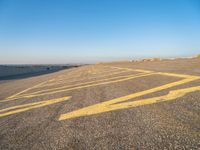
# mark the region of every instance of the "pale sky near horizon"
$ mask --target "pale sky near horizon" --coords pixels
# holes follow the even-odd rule
[[[165,1],[161,0],[59,0],[61,1],[51,0],[0,0],[0,64],[24,64],[69,63],[90,63],[102,61],[107,61],[148,57],[168,57],[191,56],[200,53],[200,0],[169,0]]]

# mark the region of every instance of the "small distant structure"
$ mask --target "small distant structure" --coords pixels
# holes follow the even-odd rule
[[[200,59],[200,54],[193,56],[178,57],[176,57],[162,58],[163,59],[159,58],[155,57],[157,58],[151,58],[137,59],[132,60],[129,62],[147,62],[160,61],[177,60],[186,59],[190,59],[195,58]]]
[[[155,61],[161,61],[163,59],[159,58],[145,58],[143,59],[142,59],[138,60],[140,59],[132,60],[130,61],[132,62],[142,62]]]
[[[149,61],[161,61],[161,58],[146,58],[141,60],[144,62]]]
[[[129,62],[140,62],[140,60],[132,60]]]
[[[199,54],[195,57],[198,58],[200,59],[200,54]]]

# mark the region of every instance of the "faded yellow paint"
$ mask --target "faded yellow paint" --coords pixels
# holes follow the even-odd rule
[[[86,81],[85,80],[85,79],[81,79],[73,81],[72,81],[69,79],[71,82],[67,81],[69,80],[64,80],[53,83],[48,84],[48,83],[45,84],[39,87],[55,86],[54,85],[69,83],[78,82]],[[121,74],[126,72],[130,72],[130,70],[123,70],[125,71],[120,71],[109,74],[103,75],[101,75],[89,77],[86,79],[88,80],[99,78],[102,77],[100,78],[114,75]]]
[[[133,76],[117,80],[110,81],[104,82],[93,84],[86,85],[82,86],[74,87],[66,89],[57,90],[57,91],[48,92],[44,93],[36,94],[35,95],[30,93],[30,95],[21,95],[18,97],[16,97],[12,99],[8,99],[0,101],[0,102],[4,102],[13,100],[21,98],[29,98],[33,97],[46,95],[50,94],[54,94],[56,93],[69,91],[74,90],[86,88],[91,87],[102,85],[110,84],[112,83],[116,83],[129,80],[136,78],[143,77],[155,74],[153,73],[148,73],[150,74],[145,74]]]
[[[60,116],[59,120],[63,120],[73,118],[84,116],[92,115],[102,113],[116,110],[129,108],[144,105],[151,104],[163,101],[169,101],[183,96],[188,93],[195,91],[200,91],[200,86],[181,89],[170,91],[169,94],[162,96],[144,99],[139,100],[130,102],[125,102],[125,101],[139,97],[148,94],[156,92],[163,90],[193,81],[200,79],[200,77],[196,76],[181,74],[161,72],[157,72],[146,70],[138,69],[124,68],[108,66],[112,68],[120,70],[119,72],[114,72],[111,74],[102,75],[105,76],[110,76],[112,75],[130,71],[139,72],[138,74],[130,75],[125,75],[92,81],[85,82],[81,83],[68,85],[56,88],[46,90],[42,90],[30,93],[27,93],[28,91],[46,86],[53,85],[57,82],[67,79],[62,75],[47,81],[26,89],[7,98],[7,99],[0,101],[0,102],[4,102],[14,100],[21,98],[29,98],[33,97],[40,96],[62,92],[81,89],[95,86],[121,82],[130,80],[136,78],[148,76],[153,75],[162,75],[175,77],[179,78],[183,78],[181,80],[163,85],[147,90],[131,94],[110,100],[97,104],[90,106],[64,114]],[[71,97],[65,97],[43,101],[37,102],[21,105],[11,107],[0,110],[0,117],[6,116],[26,111],[33,109],[64,101],[69,99]],[[102,73],[98,71],[94,66],[90,70],[92,74]],[[97,77],[95,76],[94,78],[99,78]],[[91,79],[92,77],[88,78]]]
[[[36,102],[31,103],[27,104],[20,105],[7,108],[3,109],[0,110],[0,117],[2,117],[18,113],[30,110],[32,109],[41,107],[53,104],[60,102],[66,101],[70,99],[72,97],[67,96],[69,97],[65,97],[54,99],[48,100]]]
[[[11,96],[6,98],[6,100],[2,100],[1,102],[12,100],[23,97],[22,94],[23,96],[23,92],[24,93],[31,90],[32,89],[38,88],[39,87],[43,87],[43,85],[48,85],[49,81],[51,83],[52,82],[56,82],[57,81],[56,78],[52,78],[54,79],[51,79],[47,81],[43,82],[32,87],[28,88],[13,95],[11,95]],[[113,68],[117,68],[115,69],[122,70],[120,69],[127,71],[135,71],[133,69],[123,68],[115,67],[111,67]],[[63,75],[59,75],[58,78],[63,77]],[[142,71],[145,72],[151,72],[149,71]],[[106,65],[105,67],[107,67]]]
[[[157,74],[171,76],[180,77],[185,79],[182,79],[182,80],[167,84],[141,92],[135,93],[125,96],[114,99],[97,104],[74,111],[69,113],[63,114],[60,116],[59,120],[63,120],[67,119],[74,118],[82,116],[86,116],[101,113],[115,110],[128,108],[143,105],[155,103],[162,101],[172,100],[177,98],[183,96],[188,93],[191,92],[195,91],[200,90],[200,88],[199,86],[195,87],[187,88],[184,89],[171,91],[169,94],[163,96],[150,98],[148,99],[144,99],[136,101],[130,102],[125,102],[124,101],[138,97],[144,95],[159,91],[166,89],[183,84],[199,79],[200,79],[200,77],[196,76],[179,74],[169,73],[161,72],[157,72]],[[136,70],[133,71],[145,72],[146,73],[150,71],[136,69]],[[130,68],[126,68],[129,70],[130,70]],[[120,68],[118,67],[113,67],[116,68]],[[115,103],[120,103],[121,104],[117,104]]]
[[[140,74],[132,75],[125,75],[114,77],[103,79],[92,81],[85,82],[76,84],[72,84],[68,85],[55,88],[48,89],[46,90],[42,90],[35,92],[29,93],[32,95],[34,95],[40,93],[53,91],[58,90],[64,89],[77,86],[81,86],[82,85],[95,83],[100,82],[107,81],[115,79],[124,78],[132,77],[135,76],[146,75],[148,74],[141,73]]]
[[[193,87],[182,89],[174,90],[169,92],[169,94],[162,96],[144,99],[139,100],[130,102],[123,102],[124,101],[131,99],[129,98],[139,97],[137,96],[142,95],[145,93],[149,93],[147,92],[141,92],[118,98],[112,100],[97,104],[87,107],[71,112],[64,114],[62,114],[59,118],[59,120],[63,120],[80,117],[83,116],[95,115],[96,114],[103,113],[116,110],[123,109],[145,105],[152,104],[160,102],[173,100],[181,97],[188,93],[196,91],[200,91],[200,86],[195,86],[197,87]],[[116,103],[118,102],[122,102],[124,103]],[[156,91],[156,87],[154,90],[155,91]],[[149,92],[152,91],[152,90],[149,90]],[[161,89],[163,89],[162,87]]]
[[[76,80],[73,79],[77,77],[75,76],[74,76],[70,78],[65,78],[67,79],[63,78],[62,80],[58,80],[54,82],[47,83],[41,86],[41,87],[52,86],[60,84],[70,83],[77,82],[85,81],[85,79],[81,79],[79,78]],[[96,77],[90,77],[92,78],[88,78],[91,79]]]
[[[54,80],[48,80],[50,81],[45,84],[46,86],[46,84],[50,85],[54,85],[54,84],[59,82],[62,83],[68,81],[66,80],[71,80],[72,79],[81,77],[81,74],[75,75],[69,74],[69,75],[69,76],[65,76],[66,75],[61,75],[57,76]],[[69,78],[70,75],[71,77]],[[42,85],[41,87],[43,87]]]
[[[47,82],[46,80],[45,82],[43,82],[31,87],[19,92],[7,98],[7,99],[11,99],[18,96],[19,95],[28,91],[35,88],[40,86]]]
[[[149,70],[138,69],[124,68],[123,69],[133,71],[147,73],[156,72],[157,74],[171,76],[185,78],[195,77],[197,76],[182,74],[174,73],[160,72],[153,71]],[[116,68],[121,69],[123,68],[119,67],[112,67],[110,68]]]
[[[91,81],[83,83],[81,83],[73,85],[69,85],[61,87],[44,90],[37,91],[32,93],[24,93],[26,92],[33,88],[27,89],[13,96],[1,101],[2,102],[13,100],[21,98],[29,98],[37,96],[47,95],[48,94],[52,94],[60,92],[68,91],[85,88],[90,87],[107,84],[120,82],[133,79],[136,77],[134,76],[132,78],[131,75],[128,75],[124,76],[119,76],[105,79],[96,81]],[[171,76],[185,78],[190,80],[191,78],[195,78],[196,76],[187,75],[171,73],[159,72],[154,72],[147,70],[135,69],[127,68],[111,67],[113,68],[124,69],[124,71],[134,71],[144,73],[150,73],[147,75],[155,74]],[[122,77],[126,77],[128,78],[111,81],[108,81],[119,78]],[[141,76],[136,76],[137,77],[143,77],[143,75]],[[97,82],[102,82],[100,83],[95,83]],[[103,82],[103,81],[107,81],[108,82]],[[41,84],[44,85],[44,83]],[[39,88],[41,86],[40,84]],[[84,85],[87,84],[89,85]],[[36,86],[35,88],[37,88]]]
[[[20,98],[22,94],[26,92],[32,90],[30,89],[34,89],[40,87],[44,87],[41,85],[44,85],[50,82],[56,82],[56,78],[53,78],[47,81],[43,82],[31,87],[17,93],[6,98],[6,100],[4,100],[0,101],[1,102],[7,101],[18,98],[18,95],[20,95]],[[63,75],[59,75],[57,78],[63,77]]]
[[[121,69],[125,70],[134,71],[146,73],[149,73],[153,71],[148,70],[137,69],[127,68],[118,67],[112,66],[108,66],[108,67],[117,69]]]

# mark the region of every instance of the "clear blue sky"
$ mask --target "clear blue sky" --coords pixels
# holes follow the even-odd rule
[[[0,64],[11,63],[65,63],[106,61],[110,60],[149,57],[161,57],[188,56],[200,53],[200,0],[0,0]]]

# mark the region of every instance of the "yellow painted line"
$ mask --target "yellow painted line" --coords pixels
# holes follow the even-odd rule
[[[40,86],[46,82],[47,81],[41,83],[26,89],[15,94],[7,98],[7,99],[11,99],[18,96],[19,95],[32,89]]]
[[[194,78],[199,76],[187,75],[183,74],[171,73],[161,72],[157,72],[157,74],[163,75],[176,77],[185,78],[193,78],[194,76]]]
[[[0,102],[3,102],[17,99],[22,98],[29,98],[33,97],[46,95],[50,94],[54,94],[56,93],[69,91],[74,90],[86,88],[91,87],[102,85],[104,85],[108,84],[121,82],[129,80],[136,78],[143,77],[155,74],[156,73],[151,73],[149,74],[145,74],[136,76],[132,76],[130,77],[117,80],[104,82],[100,83],[86,85],[82,86],[76,87],[65,89],[55,91],[38,94],[34,95],[29,94],[31,95],[24,95],[20,97],[14,98],[16,99],[5,100],[1,100]]]
[[[45,83],[53,82],[56,81],[56,78],[53,78],[47,81],[45,81],[36,85],[26,89],[17,93],[6,98],[6,99],[10,100],[8,99],[12,99],[18,96],[18,95],[22,95],[21,94],[26,92],[32,89],[33,89],[40,87],[44,87],[41,85],[45,85]],[[65,76],[63,75],[59,75],[58,78]]]
[[[83,116],[86,116],[98,114],[107,112],[121,109],[125,109],[139,106],[157,103],[159,102],[170,101],[184,96],[185,94],[196,91],[200,91],[200,86],[195,86],[197,87],[193,87],[182,89],[174,90],[169,92],[167,95],[156,97],[144,99],[139,100],[130,102],[123,102],[123,101],[127,100],[131,98],[138,97],[138,95],[143,95],[143,93],[149,93],[147,92],[141,92],[133,94],[123,97],[118,98],[108,101],[90,106],[77,110],[64,114],[61,115],[58,120],[63,120],[75,118]],[[122,102],[124,103],[121,103],[115,104],[118,102]],[[149,90],[152,91],[154,90]],[[163,89],[162,87],[161,89]],[[156,91],[155,89],[154,91]]]
[[[170,76],[178,77],[187,78],[191,77],[195,77],[197,76],[183,74],[173,73],[161,72],[157,72],[159,74]],[[152,72],[156,72],[156,71],[147,70],[137,69],[126,68],[118,67],[112,67],[111,65],[111,68],[115,68],[129,70],[141,72],[146,73]]]
[[[107,81],[111,80],[116,79],[127,77],[132,77],[134,76],[133,75],[122,75],[124,76],[120,76],[108,78],[99,80],[92,81],[86,82],[75,84],[68,85],[59,87],[57,88],[53,88],[45,90],[41,90],[36,92],[30,93],[29,94],[33,94],[33,95],[36,94],[46,92],[57,90],[64,89],[71,87],[85,85],[86,84],[90,84],[98,82]],[[142,75],[144,75],[144,73],[140,74],[138,74],[134,75],[135,76]],[[25,94],[23,95],[29,95],[27,94]]]
[[[155,71],[147,70],[137,69],[133,69],[127,68],[125,69],[131,70],[135,70],[136,71],[146,73],[153,72]]]
[[[110,67],[112,68],[125,69],[123,70],[135,71],[145,73],[149,73],[154,71],[147,70],[137,69],[128,68],[114,67]]]
[[[75,86],[84,84],[88,83],[92,83],[101,81],[105,81],[118,78],[125,77],[134,76],[132,75],[124,75],[122,76],[115,77],[104,79],[103,79],[92,81],[87,82],[83,83],[68,85],[71,86]],[[45,87],[59,84],[63,83],[61,84],[69,83],[78,82],[85,81],[85,79],[81,80],[78,80],[70,82],[57,82],[53,84],[44,84],[42,87]],[[111,76],[127,72],[131,72],[127,70],[123,71],[117,72],[111,74],[107,74],[102,76],[100,76],[101,77]],[[91,77],[87,80],[98,78],[99,78],[99,77],[98,75],[97,77]],[[137,75],[139,74],[134,74]],[[39,87],[41,88],[41,86]]]
[[[151,75],[154,73],[150,74],[146,74],[142,73],[141,74],[131,75],[126,75],[114,77],[100,80],[91,81],[82,83],[69,85],[56,88],[49,89],[47,90],[43,90],[35,92],[22,95],[21,96],[33,95],[45,92],[50,92],[52,91],[65,89],[67,88],[74,87],[74,88],[72,88],[72,89],[80,87],[82,87],[82,85],[88,84],[95,85],[104,84],[104,82],[101,81],[109,81],[110,82],[105,82],[106,84],[110,83],[115,83],[116,81],[116,80],[112,81],[114,82],[108,80],[110,80],[117,79],[121,78],[125,78],[126,79],[121,80],[117,80],[117,81],[118,82],[122,81],[126,81],[127,79],[128,77],[128,79],[132,79],[136,77],[141,77]],[[97,82],[102,82],[102,83],[93,84],[91,83],[95,83]],[[76,87],[73,86],[78,86],[78,87]]]
[[[99,78],[110,76],[119,74],[127,72],[131,72],[127,70],[123,71],[115,72],[114,73],[103,75],[89,77],[86,79],[81,79],[73,81],[69,80],[72,82],[69,82],[68,79],[66,83],[66,80],[62,82],[58,81],[60,82],[57,82],[49,84],[47,83],[42,86],[39,87],[48,87],[49,86],[63,84],[68,83],[81,82],[87,80],[89,80]]]
[[[104,70],[96,72],[96,75],[106,73],[116,71],[120,69],[112,69],[113,70]],[[125,70],[123,69],[121,69],[121,70]],[[91,72],[90,69],[89,71]],[[110,69],[110,68],[109,67],[109,69]]]
[[[55,99],[48,100],[37,102],[35,102],[27,104],[20,105],[7,108],[0,110],[0,117],[2,117],[15,114],[18,113],[26,111],[37,108],[53,104],[60,102],[66,101],[70,99],[72,97],[66,96],[68,97],[64,97]]]
[[[45,81],[36,85],[26,89],[17,93],[6,98],[6,99],[10,100],[8,99],[12,99],[18,96],[18,95],[22,95],[21,94],[26,92],[32,89],[34,89],[40,87],[44,87],[46,85],[45,83],[47,83],[51,82],[56,81],[56,78],[52,78],[54,79],[51,79],[47,81]],[[61,76],[57,76],[59,77],[63,77],[63,75],[59,75]],[[73,78],[74,78],[74,77],[73,76]],[[44,86],[43,86],[43,85],[44,85]]]
[[[156,74],[170,76],[184,78],[194,78],[198,76],[185,75],[179,74],[170,73],[160,72],[156,72]],[[61,89],[73,86],[74,85],[67,85],[69,86],[65,86],[51,89],[41,91],[37,92],[32,93],[34,94],[40,93],[53,90]],[[110,78],[97,81],[93,81],[79,84],[75,84],[74,86],[78,86],[80,85],[98,82],[103,81],[114,79],[119,77],[113,77],[115,78]],[[135,70],[131,69],[133,71],[145,72],[146,73],[152,72],[152,71],[138,70],[140,69]],[[126,77],[131,76],[129,75],[127,76],[120,76],[122,77]]]
[[[68,75],[70,76],[74,76],[70,78],[69,77],[65,78],[65,77],[60,78],[62,77],[58,78],[60,77],[54,78],[56,79],[49,82],[48,83],[60,82],[67,79],[71,79],[76,78],[82,76],[80,74],[78,75]]]
[[[51,84],[52,83],[62,82],[68,80],[72,80],[72,79],[81,77],[82,74],[77,74],[79,75],[70,75],[67,77],[60,78],[56,78],[54,81],[50,82],[47,82]]]

